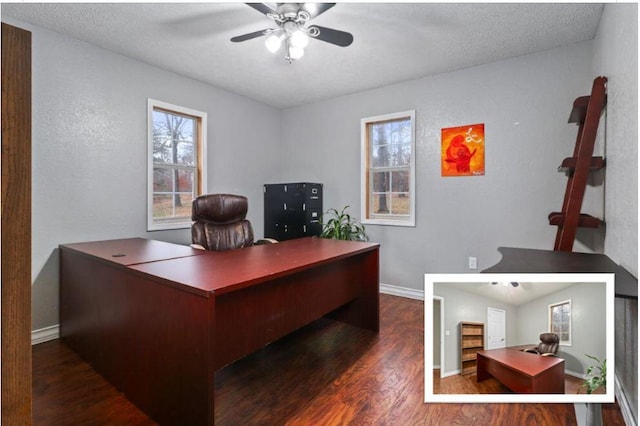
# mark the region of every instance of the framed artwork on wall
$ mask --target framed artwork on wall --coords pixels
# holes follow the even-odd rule
[[[485,171],[484,150],[485,143],[484,128],[484,123],[468,125],[441,129],[441,176],[473,176],[484,175]]]

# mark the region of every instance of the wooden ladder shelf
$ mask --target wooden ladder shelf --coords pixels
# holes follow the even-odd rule
[[[562,212],[553,212],[549,214],[549,221],[550,225],[558,226],[554,247],[554,251],[572,251],[575,238],[578,227],[597,228],[602,222],[599,218],[580,213],[587,183],[589,172],[603,168],[605,164],[603,157],[593,157],[594,146],[600,117],[607,103],[606,87],[607,77],[600,76],[594,80],[591,95],[577,98],[574,102],[572,111],[569,118],[569,123],[577,123],[579,127],[573,156],[564,160],[558,170],[568,172],[568,179],[562,208]]]

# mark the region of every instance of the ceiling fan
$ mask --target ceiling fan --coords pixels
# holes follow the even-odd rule
[[[307,45],[310,37],[342,47],[348,47],[353,41],[353,35],[347,32],[342,31],[316,25],[305,26],[309,21],[333,7],[336,3],[276,3],[275,10],[263,3],[248,3],[246,4],[274,21],[277,27],[261,30],[231,38],[231,42],[241,42],[263,36],[268,36],[265,42],[266,48],[274,54],[283,46],[286,48],[285,59],[290,63],[304,56],[304,49]]]
[[[516,288],[520,285],[519,284],[518,282],[512,282],[506,283],[508,282],[502,282],[502,285],[506,287],[508,287],[509,283],[512,287]],[[492,285],[496,285],[500,283],[497,282],[491,282]]]

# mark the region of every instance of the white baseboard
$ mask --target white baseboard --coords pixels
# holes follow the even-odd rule
[[[566,370],[565,368],[565,374],[582,380],[586,378],[586,375],[582,373],[574,372],[576,371]]]
[[[441,373],[441,377],[444,378],[452,376],[461,374],[461,370],[457,369],[458,370],[455,370],[448,372]]]
[[[31,331],[31,341],[32,345],[38,344],[57,339],[60,337],[60,328],[58,324],[51,326],[36,330]]]
[[[424,290],[420,290],[409,288],[396,286],[388,284],[380,283],[380,293],[419,300],[424,300]]]

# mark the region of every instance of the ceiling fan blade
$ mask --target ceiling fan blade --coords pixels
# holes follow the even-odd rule
[[[268,34],[273,30],[269,29],[264,29],[266,30],[262,30],[242,35],[231,38],[232,43],[233,42],[240,42],[248,40],[262,36]]]
[[[335,6],[335,3],[305,3],[299,8],[305,11],[310,14],[310,19],[314,18],[320,15],[328,10],[334,6]]]
[[[265,14],[263,15],[267,15],[271,13],[276,13],[276,12],[263,3],[245,3],[249,6],[253,8],[259,12]]]
[[[352,34],[342,31],[320,26],[316,25],[313,25],[308,28],[311,30],[310,35],[315,38],[332,44],[344,47],[351,45],[354,39]],[[316,35],[312,35],[313,29],[314,27],[320,32]]]

